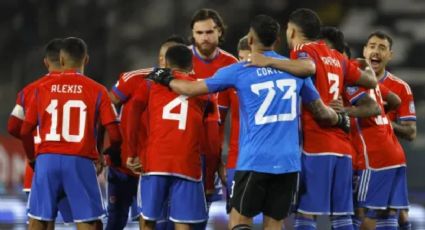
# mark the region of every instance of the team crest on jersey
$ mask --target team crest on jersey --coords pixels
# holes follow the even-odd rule
[[[409,112],[411,113],[415,113],[415,106],[413,101],[412,100],[409,104]]]
[[[307,58],[310,56],[305,52],[298,52],[297,56],[299,57],[297,58]]]
[[[351,96],[355,94],[359,89],[359,88],[355,86],[351,86],[346,88],[347,93]]]

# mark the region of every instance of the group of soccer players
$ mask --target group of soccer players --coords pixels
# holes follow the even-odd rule
[[[258,15],[252,19],[248,33],[238,44],[239,60],[218,47],[225,34],[225,26],[219,14],[212,9],[201,9],[195,13],[190,24],[192,31],[190,47],[179,37],[173,36],[161,43],[157,66],[122,73],[110,91],[84,75],[84,67],[88,62],[88,51],[84,41],[78,38],[53,39],[46,47],[45,64],[49,73],[20,90],[8,124],[9,132],[22,140],[28,158],[27,177],[29,193],[28,212],[30,229],[53,229],[58,210],[65,222],[75,222],[78,229],[102,229],[105,212],[96,176],[107,162],[107,216],[106,229],[124,229],[131,209],[131,219],[140,219],[140,229],[206,229],[210,202],[220,199],[221,184],[225,185],[228,202],[229,229],[242,230],[252,228],[252,218],[262,212],[264,229],[282,229],[283,221],[291,212],[295,212],[295,230],[316,229],[316,216],[329,215],[333,229],[409,229],[405,155],[397,137],[412,140],[416,137],[415,109],[412,92],[407,84],[387,71],[386,66],[392,55],[392,38],[385,33],[375,32],[368,37],[364,47],[363,59],[350,59],[342,33],[335,28],[323,27],[316,13],[307,9],[298,9],[289,15],[286,32],[288,46],[291,50],[290,59],[276,53],[274,49],[281,32],[279,23],[267,15]],[[231,120],[229,148],[226,169],[221,158],[221,148],[224,137],[224,123],[226,116]],[[108,147],[103,151],[103,138],[105,129],[109,138]],[[114,110],[119,107],[119,116]]]

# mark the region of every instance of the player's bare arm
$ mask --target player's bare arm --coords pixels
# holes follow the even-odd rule
[[[313,61],[309,59],[285,60],[278,59],[264,56],[263,54],[256,52],[252,52],[249,56],[247,60],[249,62],[248,66],[272,67],[295,75],[301,77],[307,77],[315,74],[316,70],[316,67]]]
[[[381,110],[379,106],[375,100],[373,100],[373,98],[366,94],[356,102],[354,106],[345,107],[342,105],[342,101],[335,100],[330,103],[329,106],[333,108],[335,111],[340,112],[339,110],[341,110],[341,112],[345,112],[351,117],[365,118],[367,117],[376,116],[381,114]]]
[[[395,110],[401,105],[401,100],[399,96],[394,93],[390,92],[385,98],[383,98],[385,102],[385,108],[386,112],[390,111]]]
[[[401,121],[399,122],[392,122],[392,124],[395,134],[399,137],[409,141],[413,141],[416,137],[417,128],[416,127],[416,121]]]
[[[173,79],[170,83],[169,87],[175,92],[179,94],[189,96],[189,97],[194,96],[200,95],[209,93],[208,92],[208,88],[204,80],[196,81],[190,81],[178,79]]]
[[[332,109],[324,104],[322,100],[320,99],[307,104],[306,105],[308,109],[313,115],[316,121],[323,125],[329,126],[333,126],[337,124],[338,120],[338,116],[336,112]]]

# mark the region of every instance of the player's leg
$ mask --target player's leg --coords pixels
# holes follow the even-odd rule
[[[202,182],[193,181],[177,177],[173,177],[173,181],[172,186],[170,190],[170,218],[175,224],[175,228],[185,229],[193,226],[194,224],[204,222],[207,220],[207,208],[205,198],[204,190]]]
[[[258,214],[262,211],[265,199],[267,195],[266,189],[267,187],[267,182],[265,179],[268,174],[254,172],[252,171],[236,171],[234,178],[234,185],[231,194],[231,204],[232,210],[230,214],[229,228],[231,229],[239,225],[252,226],[252,218]]]
[[[60,161],[58,157],[60,155],[50,154],[43,154],[37,157],[37,162],[33,180],[32,188],[29,199],[29,209],[28,216],[30,217],[29,224],[29,229],[47,229],[49,224],[54,226],[54,221],[57,214],[57,201],[63,191],[62,190],[61,186]]]
[[[409,202],[408,200],[407,177],[407,167],[401,167],[397,169],[395,179],[393,185],[393,191],[391,194],[390,203],[390,207],[399,210],[398,217],[398,223],[401,230],[405,230],[411,229],[411,223],[409,222],[408,211]]]
[[[400,210],[398,220],[400,230],[411,230],[412,227],[410,222],[409,219],[408,213],[408,209],[402,209],[404,210]]]
[[[331,221],[333,230],[353,230],[353,224],[351,215],[354,215],[353,206],[352,186],[353,182],[352,181],[352,163],[351,158],[343,156],[345,157],[336,157],[336,161],[334,174],[334,178],[332,186],[332,195],[331,199],[332,205],[332,214]]]
[[[336,160],[335,156],[326,155],[310,156],[311,155],[302,154],[302,161],[301,159],[302,169],[300,175],[300,186],[298,194],[298,207],[294,226],[296,230],[309,230],[316,229],[316,222],[315,215],[330,215],[331,211],[331,195],[334,171]]]
[[[363,170],[353,170],[353,197],[353,201],[354,215],[352,216],[353,226],[354,230],[359,230],[365,215],[365,211],[363,207],[359,207],[357,198],[358,196],[360,183],[360,179],[362,171]]]
[[[263,229],[271,230],[278,229],[282,229],[283,225],[283,221],[289,214],[294,196],[297,187],[298,179],[298,173],[294,172],[295,173],[290,173],[275,175],[270,175],[266,182],[267,185],[266,190],[266,195],[262,211],[264,215],[263,225]]]
[[[105,209],[103,205],[100,187],[97,178],[95,166],[92,160],[83,157],[73,156],[67,156],[63,155],[61,159],[61,168],[64,190],[70,206],[75,223],[77,223],[77,228],[82,229],[96,229],[98,221],[102,219],[105,215]]]
[[[108,219],[106,227],[107,230],[123,229],[127,223],[129,210],[131,205],[133,201],[133,198],[137,192],[137,186],[138,182],[137,178],[123,173],[114,168],[110,167],[108,171],[108,188],[108,205],[107,209],[108,213]]]
[[[166,176],[146,175],[147,176],[142,176],[140,186],[139,188],[141,193],[141,214],[143,218],[142,225],[142,229],[155,229],[156,221],[160,220],[163,214],[163,209],[164,205],[168,202],[169,192],[169,188],[171,185],[171,181],[170,176]]]

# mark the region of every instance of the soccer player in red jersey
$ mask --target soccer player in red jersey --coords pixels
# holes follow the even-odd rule
[[[351,216],[353,212],[351,187],[352,183],[351,156],[353,148],[349,139],[340,129],[334,128],[321,127],[312,117],[310,112],[302,112],[303,144],[301,183],[298,206],[298,213],[295,223],[296,229],[316,229],[315,215],[332,215],[332,226],[336,229],[350,229],[352,225]],[[303,75],[314,74],[313,79],[323,101],[326,105],[339,97],[345,84],[363,85],[368,88],[376,87],[376,79],[373,72],[369,67],[363,71],[339,53],[330,49],[323,41],[317,40],[320,32],[320,20],[316,13],[307,9],[299,9],[290,14],[286,33],[288,45],[291,50],[291,58],[297,60],[280,60],[266,57],[255,53],[250,56],[251,65],[269,66],[281,69],[297,75]]]
[[[413,95],[407,83],[392,74],[385,69],[392,56],[392,38],[387,34],[381,31],[377,31],[370,34],[363,51],[364,57],[370,61],[380,83],[385,86],[400,97],[401,101],[401,105],[396,110],[388,112],[387,116],[395,134],[400,138],[406,139],[410,141],[416,137],[416,116]],[[397,210],[399,210],[398,227],[401,229],[412,229],[408,219],[408,205],[405,162],[396,162],[394,167],[386,167],[382,170],[376,170],[371,176],[373,179],[374,174],[395,171],[397,177],[386,177],[385,180],[394,182],[395,186],[391,187],[391,190],[396,192],[395,197],[387,204],[382,204],[388,209],[384,213],[387,219],[377,219],[376,224],[377,229],[383,223],[391,222],[392,228],[397,228],[397,223],[395,215]],[[403,149],[396,148],[398,154],[391,154],[391,160],[398,156],[401,160],[400,152],[404,155]],[[377,187],[377,185],[370,182],[370,187]],[[403,191],[398,194],[397,191]],[[398,147],[400,145],[394,144]]]
[[[144,78],[155,68],[146,68],[122,73],[119,79],[110,91],[110,97],[114,104],[121,105],[120,118],[121,122],[120,126],[123,140],[121,147],[121,162],[128,162],[135,171],[135,173],[124,165],[117,167],[111,166],[108,171],[108,220],[106,229],[122,229],[126,226],[129,210],[131,206],[132,219],[136,219],[139,215],[137,207],[137,190],[140,168],[136,168],[140,165],[140,159],[138,155],[135,159],[129,159],[128,142],[129,138],[127,135],[129,117],[134,115],[130,113],[130,109],[134,102],[133,97],[141,83],[145,81]],[[165,67],[165,54],[169,47],[186,42],[183,38],[176,36],[172,36],[165,41],[161,45],[158,58],[159,67]],[[139,131],[138,149],[145,148],[147,135],[146,128],[140,128]],[[140,124],[146,126],[146,112],[141,118]],[[160,229],[161,225],[156,228]]]
[[[197,79],[204,79],[212,76],[218,69],[237,62],[236,58],[227,52],[219,48],[219,44],[224,40],[225,27],[222,19],[218,13],[211,9],[201,9],[194,14],[191,21],[192,37],[193,46],[189,46],[193,53],[193,70]],[[219,167],[224,167],[221,161],[221,139],[219,133],[219,114],[217,100],[218,94],[210,94],[210,102],[207,107],[204,129],[201,139],[201,147],[205,162],[205,187],[208,203],[221,199],[221,195],[216,194],[221,191],[220,182],[214,184],[217,170],[223,173],[224,169],[218,170]],[[223,183],[225,180],[225,175],[219,175]]]
[[[142,164],[144,174],[141,181],[139,190],[141,194],[142,214],[145,221],[141,229],[155,229],[155,223],[161,216],[161,210],[165,203],[169,202],[170,208],[169,218],[174,222],[176,229],[190,229],[192,224],[203,222],[207,219],[207,212],[204,191],[202,184],[202,174],[200,154],[200,137],[202,129],[204,111],[207,103],[206,98],[181,96],[171,91],[166,87],[146,80],[141,83],[134,96],[134,103],[131,110],[133,115],[129,121],[128,129],[130,141],[128,143],[133,157],[137,152],[137,145],[140,117],[143,111],[148,111],[148,144]],[[192,69],[192,53],[185,45],[176,45],[169,48],[166,54],[166,67],[171,68],[176,76],[181,79],[196,80],[189,75]]]
[[[58,198],[65,195],[69,201],[73,219],[79,229],[96,229],[96,222],[104,216],[105,212],[93,162],[99,156],[96,143],[97,126],[100,122],[108,131],[111,145],[107,150],[111,152],[118,151],[121,140],[116,114],[105,88],[82,74],[84,70],[84,65],[88,62],[87,47],[83,40],[71,37],[64,39],[60,53],[60,60],[62,67],[65,71],[60,75],[38,85],[35,90],[21,130],[22,139],[32,139],[32,133],[38,125],[41,140],[36,153],[34,153],[33,145],[27,146],[27,157],[32,161],[36,158],[35,172],[29,204],[30,229],[45,229],[48,223],[54,220],[56,216]]]
[[[53,39],[45,46],[45,53],[44,64],[48,70],[49,73],[24,87],[18,94],[15,106],[8,121],[8,132],[12,135],[20,139],[21,138],[20,133],[23,121],[25,118],[25,112],[30,102],[31,96],[38,84],[40,84],[52,78],[60,75],[61,67],[59,60],[59,54],[62,42],[62,39]],[[64,222],[68,223],[73,221],[67,198],[65,196],[60,202],[58,208]],[[28,161],[26,165],[23,183],[23,190],[29,194],[31,190],[32,179],[33,175],[33,170]],[[34,133],[34,140],[28,143],[23,143],[27,145],[35,144],[35,150],[40,142],[40,138],[36,130]],[[53,223],[49,223],[48,229],[54,229]]]

